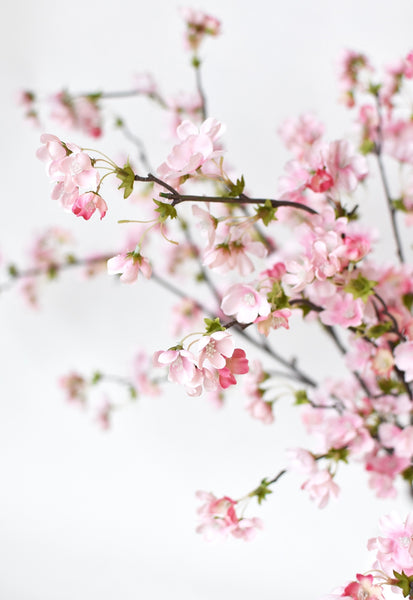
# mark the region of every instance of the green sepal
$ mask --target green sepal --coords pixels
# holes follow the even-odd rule
[[[411,466],[402,471],[401,474],[402,478],[406,481],[407,481],[411,484],[413,484],[413,466]]]
[[[413,294],[411,293],[407,293],[402,296],[403,305],[407,308],[407,309],[410,313],[411,312],[413,304]]]
[[[210,335],[213,333],[220,331],[225,331],[226,329],[222,325],[219,318],[218,317],[213,320],[208,318],[204,318],[204,320],[206,327],[206,331],[204,335]]]
[[[377,382],[380,389],[384,394],[389,394],[393,392],[400,394],[405,392],[405,389],[402,383],[393,379],[377,378]]]
[[[97,92],[95,93],[91,93],[86,96],[86,98],[92,102],[92,103],[97,104],[98,101],[100,100],[102,96],[102,92]]]
[[[347,464],[348,462],[347,458],[348,460],[349,450],[346,448],[340,448],[338,449],[332,448],[326,453],[325,458],[333,460],[338,463],[340,461],[341,461]]]
[[[8,264],[8,272],[11,277],[18,277],[19,273],[17,268],[14,264],[10,264],[9,266]]]
[[[56,279],[58,275],[59,271],[58,267],[54,264],[50,264],[47,270],[47,277],[51,280]]]
[[[365,139],[360,145],[359,147],[359,151],[364,155],[374,152],[375,148],[375,142],[369,139]]]
[[[170,204],[159,201],[152,199],[158,207],[154,210],[159,213],[160,216],[158,220],[160,224],[164,222],[169,218],[173,219],[177,217],[177,212],[174,206]]]
[[[103,376],[100,372],[96,371],[97,372],[93,373],[91,380],[91,384],[94,385],[95,385],[99,382],[100,382],[103,377]]]
[[[399,210],[403,212],[407,212],[407,211],[406,207],[401,198],[397,199],[393,199],[392,201],[392,205],[395,210]]]
[[[201,61],[195,54],[192,58],[191,63],[194,68],[199,68],[201,64]]]
[[[261,482],[259,486],[252,492],[250,494],[251,498],[252,497],[256,496],[257,498],[258,504],[260,505],[262,501],[266,499],[266,496],[273,493],[269,488],[269,484],[266,478],[264,478]]]
[[[374,286],[376,286],[378,282],[377,281],[369,280],[359,273],[357,278],[350,280],[344,288],[345,291],[351,293],[354,299],[361,298],[365,304],[370,296],[374,293]]]
[[[124,188],[124,199],[126,199],[132,194],[135,179],[135,175],[128,161],[123,168],[118,168],[116,171],[116,177],[121,180],[121,184],[119,185],[118,190]]]
[[[229,189],[228,194],[231,197],[238,197],[242,194],[245,187],[245,183],[243,175],[242,175],[240,179],[237,179],[236,183],[230,182],[228,184]]]
[[[306,390],[296,390],[294,396],[295,394],[295,405],[299,405],[306,404],[310,403]]]
[[[275,216],[277,209],[273,207],[271,201],[267,199],[264,204],[255,209],[257,217],[261,220],[266,227],[273,221],[277,220],[276,216]]]
[[[136,388],[132,385],[128,385],[130,386],[128,388],[130,397],[132,400],[136,400],[138,395],[137,392]]]
[[[120,117],[116,117],[115,120],[114,126],[118,128],[122,128],[124,126],[124,122],[122,118]]]
[[[398,573],[397,571],[393,570],[393,574],[396,579],[391,581],[391,584],[401,589],[404,597],[413,598],[413,575],[407,576],[403,570],[402,573]]]
[[[390,321],[385,321],[385,322],[377,324],[371,327],[366,330],[366,335],[370,338],[376,339],[380,337],[391,330],[393,326],[392,322]]]
[[[271,292],[267,293],[267,298],[268,302],[272,305],[272,310],[278,310],[289,307],[289,301],[288,297],[285,293],[279,281],[275,281],[273,285]]]
[[[374,84],[370,83],[368,88],[368,92],[377,97],[379,93],[381,86],[381,84]]]

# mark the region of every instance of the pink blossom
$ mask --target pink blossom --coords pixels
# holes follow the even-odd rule
[[[318,141],[322,136],[324,132],[324,125],[313,115],[308,113],[302,115],[297,118],[290,118],[285,121],[278,130],[278,133],[284,142],[287,148],[293,152],[298,159],[304,159],[314,143]]]
[[[91,217],[96,210],[99,210],[101,220],[105,216],[108,208],[106,203],[100,195],[93,192],[88,192],[77,197],[72,207],[72,211],[76,216],[80,216],[87,220]]]
[[[350,144],[347,140],[340,140],[330,143],[323,154],[323,158],[328,172],[334,180],[334,186],[335,196],[341,192],[350,193],[355,190],[359,182],[366,177],[368,172],[366,159],[362,155],[356,154]],[[331,194],[333,190],[328,191]]]
[[[267,250],[261,242],[252,241],[248,234],[244,234],[240,237],[230,241],[221,243],[210,249],[205,253],[203,263],[211,269],[215,269],[220,273],[226,273],[232,270],[237,269],[241,276],[246,276],[254,270],[254,265],[248,254],[262,258],[266,256]]]
[[[270,424],[274,422],[273,403],[268,401],[263,400],[263,398],[259,397],[253,397],[246,405],[246,409],[252,418],[256,419],[260,421],[265,424]]]
[[[231,385],[235,385],[236,383],[235,374],[243,374],[248,373],[249,369],[248,363],[248,359],[246,357],[245,351],[239,348],[235,348],[233,353],[231,357],[226,359],[226,366],[222,369],[219,370],[219,382],[222,388],[225,389]]]
[[[262,527],[261,521],[257,518],[249,519],[241,518],[237,516],[235,508],[238,502],[228,497],[216,498],[213,494],[202,491],[197,491],[196,496],[205,503],[197,510],[199,515],[201,522],[196,531],[203,534],[206,539],[212,539],[216,534],[225,535],[231,534],[235,537],[249,541],[254,537],[257,529]]]
[[[320,314],[320,320],[326,325],[339,325],[346,328],[351,327],[356,327],[362,323],[364,308],[363,302],[360,298],[356,299],[349,293],[340,293],[330,300],[324,310]]]
[[[356,577],[357,581],[353,581],[345,587],[342,595],[350,598],[354,600],[384,600],[383,590],[380,585],[373,585],[374,580],[373,575],[367,575],[357,574]]]
[[[67,129],[79,129],[88,135],[95,138],[100,137],[102,133],[102,127],[101,116],[96,98],[86,96],[72,97],[65,92],[60,92],[51,97],[50,101],[52,109],[51,112],[51,117],[61,125]]]
[[[193,174],[209,160],[218,156],[222,153],[214,147],[215,142],[222,133],[224,129],[223,125],[214,118],[209,118],[201,124],[199,128],[188,120],[182,122],[177,129],[177,133],[180,143],[173,147],[172,151],[167,158],[165,162],[161,164],[157,171],[160,177],[164,179],[179,178],[183,176]]]
[[[70,402],[74,402],[82,404],[86,401],[87,382],[83,376],[76,372],[71,372],[66,375],[62,376],[59,381],[59,385],[66,393],[66,399]]]
[[[232,357],[234,350],[234,342],[230,333],[226,331],[218,331],[216,332],[202,337],[199,344],[200,351],[198,363],[200,368],[203,368],[205,362],[214,369],[222,369],[227,366],[226,359]]]
[[[138,252],[134,251],[120,254],[112,258],[107,261],[107,270],[109,275],[117,274],[121,274],[120,279],[123,283],[132,283],[137,280],[139,271],[148,279],[151,277],[152,269],[147,259]]]
[[[395,363],[398,368],[405,373],[405,378],[407,382],[413,381],[413,341],[409,341],[401,343],[395,348],[394,353],[394,357]]]
[[[152,95],[157,92],[157,85],[151,73],[143,72],[135,74],[134,79],[134,87],[136,91],[143,94]]]
[[[206,35],[215,36],[219,35],[221,31],[221,23],[217,18],[201,11],[186,7],[181,9],[181,13],[186,23],[187,29],[185,33],[185,44],[186,48],[193,51],[197,51],[201,43]]]
[[[95,418],[96,421],[102,430],[108,430],[110,427],[110,419],[113,408],[109,400],[105,398],[98,408]]]
[[[368,550],[376,550],[376,560],[374,567],[382,570],[391,577],[393,577],[393,570],[401,573],[403,570],[408,577],[413,575],[413,513],[410,513],[404,522],[395,511],[381,518],[380,523],[380,527],[383,533],[382,536],[370,539],[368,543]]]
[[[319,508],[324,508],[327,504],[331,495],[338,496],[339,490],[338,485],[334,482],[330,473],[328,470],[320,470],[310,475],[310,477],[301,487],[309,493],[310,499],[315,501]]]
[[[334,181],[331,175],[324,169],[318,168],[307,184],[308,188],[317,193],[323,193],[331,189],[334,185]]]
[[[266,298],[256,291],[252,286],[245,284],[234,284],[227,292],[222,301],[221,306],[222,311],[227,315],[235,315],[236,320],[241,323],[251,323],[259,316],[267,317],[270,311],[270,306]]]
[[[153,357],[153,365],[159,367],[169,366],[168,379],[170,381],[185,385],[192,383],[195,376],[195,358],[191,352],[182,349],[178,350],[171,349],[166,351],[156,351]]]
[[[272,312],[267,316],[258,317],[255,321],[258,330],[262,335],[268,336],[271,329],[278,329],[282,327],[289,330],[289,319],[292,313],[290,309],[280,309]]]

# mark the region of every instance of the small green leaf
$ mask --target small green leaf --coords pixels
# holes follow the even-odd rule
[[[92,385],[96,385],[103,377],[103,376],[100,372],[96,371],[92,376],[91,383]]]
[[[392,329],[393,325],[391,321],[386,321],[386,322],[375,325],[367,329],[366,334],[369,338],[377,339]]]
[[[402,296],[402,300],[404,305],[410,313],[412,311],[413,301],[413,294],[411,293],[407,293]]]
[[[273,285],[271,292],[267,293],[267,298],[268,302],[272,305],[272,310],[278,310],[289,307],[289,300],[284,291],[282,287],[280,282],[276,281]]]
[[[368,91],[372,94],[377,97],[381,87],[381,84],[374,84],[370,83],[368,89]]]
[[[369,139],[365,139],[361,144],[359,147],[360,152],[364,155],[374,152],[375,148],[375,142]]]
[[[393,199],[391,203],[392,203],[392,205],[395,210],[399,210],[403,212],[407,212],[407,210],[402,198],[397,198],[399,199]]]
[[[261,504],[262,501],[266,499],[266,496],[273,493],[269,488],[269,484],[266,478],[264,478],[261,482],[259,486],[252,492],[250,494],[251,497],[257,496],[258,504]]]
[[[299,405],[306,404],[310,403],[307,393],[305,390],[296,390],[295,393],[295,405]]]
[[[169,218],[173,219],[177,217],[177,212],[174,206],[170,204],[161,202],[154,199],[155,204],[159,207],[154,210],[160,214],[159,221],[161,223],[165,222]]]
[[[222,325],[219,318],[218,317],[213,320],[208,318],[204,318],[204,321],[206,326],[206,330],[205,335],[210,335],[218,331],[225,331],[226,329]]]
[[[351,293],[355,299],[361,298],[365,304],[370,296],[374,293],[374,286],[377,285],[377,281],[369,280],[359,273],[357,278],[350,280],[344,288],[345,291]]]
[[[411,466],[402,471],[401,474],[402,478],[412,484],[413,482],[413,466]]]
[[[347,448],[341,448],[337,449],[333,448],[326,453],[325,458],[327,458],[333,460],[338,463],[340,461],[341,461],[347,464],[348,462],[347,457],[348,459],[349,451]]]
[[[92,103],[97,104],[98,100],[102,97],[102,92],[95,92],[97,93],[92,93],[87,95],[86,98],[92,102]]]
[[[17,268],[14,264],[10,264],[9,266],[8,264],[8,272],[11,277],[18,277],[19,273]]]
[[[391,584],[401,589],[404,597],[410,596],[408,598],[413,598],[413,575],[407,576],[403,570],[401,574],[394,570],[393,572],[395,579],[391,581]]]
[[[199,68],[201,64],[201,63],[200,59],[196,56],[194,55],[192,58],[191,63],[194,68]]]
[[[135,179],[135,175],[128,161],[122,169],[118,168],[116,171],[116,177],[121,180],[121,184],[119,185],[118,190],[124,188],[124,198],[126,199],[132,194]]]
[[[136,388],[132,385],[130,385],[128,389],[129,389],[129,393],[132,400],[135,400],[137,397],[138,396]]]
[[[260,206],[255,209],[257,217],[261,220],[266,227],[273,221],[277,220],[275,215],[277,209],[273,207],[270,200],[266,200],[265,204]]]
[[[229,188],[228,195],[231,197],[239,197],[243,192],[245,187],[245,183],[244,178],[242,175],[241,178],[237,180],[235,184],[233,182],[229,182],[228,186]]]

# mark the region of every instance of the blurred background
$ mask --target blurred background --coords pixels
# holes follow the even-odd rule
[[[125,287],[104,274],[88,281],[73,269],[42,289],[38,310],[29,309],[17,287],[1,294],[0,513],[0,600],[130,600],[138,598],[180,600],[269,599],[315,600],[370,565],[365,541],[378,533],[377,518],[394,507],[403,514],[412,506],[403,488],[395,501],[377,501],[360,466],[340,467],[341,496],[320,512],[300,489],[300,477],[285,476],[260,508],[252,501],[247,515],[262,517],[265,527],[250,544],[232,539],[207,544],[196,532],[196,489],[239,497],[251,491],[263,477],[275,475],[286,463],[284,448],[307,444],[297,412],[288,400],[277,403],[275,424],[268,426],[249,418],[240,389],[233,391],[221,411],[171,385],[160,398],[143,398],[115,414],[110,431],[101,431],[90,414],[69,405],[58,385],[59,376],[73,369],[87,374],[96,370],[128,377],[135,352],[142,346],[150,353],[173,344],[168,312],[175,300],[149,280]],[[183,46],[183,23],[176,0],[98,2],[87,0],[58,3],[48,0],[19,0],[4,7],[0,38],[3,81],[1,98],[2,134],[0,139],[2,208],[0,251],[3,265],[13,262],[24,269],[33,239],[51,224],[69,229],[78,241],[77,255],[117,248],[122,238],[117,219],[130,217],[120,200],[103,221],[76,219],[50,199],[50,186],[42,165],[35,157],[41,131],[26,123],[15,99],[19,89],[32,89],[44,97],[66,88],[73,92],[131,89],[136,72],[151,72],[167,96],[194,89],[194,74]],[[227,124],[225,139],[229,161],[246,177],[248,189],[256,195],[275,195],[277,182],[288,156],[275,132],[285,118],[311,110],[325,122],[328,140],[352,134],[351,117],[338,100],[336,60],[343,47],[364,51],[378,67],[406,54],[412,47],[413,4],[409,0],[315,1],[199,0],[193,6],[221,19],[223,35],[206,41],[201,50],[204,83],[210,114]],[[164,137],[165,115],[142,97],[107,102],[107,111],[126,116],[130,128],[144,140],[153,165],[162,163],[172,144]],[[305,338],[300,330],[274,335],[273,345],[288,358],[297,353],[305,370],[318,377],[340,375],[339,361],[328,341],[310,327]],[[87,142],[115,156],[133,150],[116,131],[102,141]],[[380,188],[364,197],[363,211],[375,218],[385,206]],[[380,246],[383,259],[393,251],[390,239]],[[114,387],[108,394],[125,396],[124,390]],[[65,137],[82,144],[86,143],[71,133]],[[386,219],[376,222],[386,234]],[[65,134],[49,127],[49,133]]]

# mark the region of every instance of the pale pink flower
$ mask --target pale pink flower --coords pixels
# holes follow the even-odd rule
[[[394,353],[394,357],[395,363],[398,368],[405,373],[405,378],[407,382],[413,381],[413,341],[408,341],[400,344],[395,348]]]
[[[96,99],[87,96],[71,97],[65,92],[59,92],[50,98],[51,108],[51,117],[55,120],[62,126],[68,129],[79,129],[88,135],[95,138],[100,137],[102,133],[102,124],[100,111]]]
[[[141,72],[134,75],[134,88],[138,92],[142,94],[151,95],[155,94],[157,91],[157,85],[154,79],[152,74],[147,72]]]
[[[304,449],[300,448],[288,448],[287,451],[288,465],[290,469],[301,474],[308,475],[317,472],[317,465],[313,455],[308,451]]]
[[[329,194],[335,197],[341,192],[350,193],[355,190],[359,182],[363,180],[368,174],[367,163],[365,157],[356,153],[347,140],[338,140],[330,143],[323,154],[323,158],[328,172],[332,177],[334,181],[334,187],[329,190]]]
[[[401,574],[402,570],[409,578],[413,573],[413,512],[409,513],[404,523],[397,513],[394,511],[380,519],[380,527],[383,533],[382,536],[370,539],[368,543],[368,550],[376,550],[376,560],[374,567],[382,570],[391,577],[393,577],[393,569]]]
[[[379,585],[373,585],[374,579],[372,574],[367,575],[357,574],[356,577],[357,581],[353,581],[345,587],[342,595],[353,600],[385,600],[382,587]]]
[[[253,323],[258,316],[267,317],[271,308],[266,298],[256,291],[252,286],[245,284],[234,284],[227,292],[224,296],[221,305],[222,312],[227,315],[234,315],[237,321],[241,323]]]
[[[172,307],[172,334],[175,336],[181,335],[184,331],[188,331],[192,327],[200,323],[202,314],[196,302],[189,298],[184,298],[177,304]]]
[[[324,508],[327,504],[331,495],[338,496],[339,491],[339,487],[333,480],[329,471],[325,469],[326,470],[321,470],[310,475],[310,477],[301,487],[309,493],[310,499],[316,502],[319,508]]]
[[[148,356],[144,351],[139,351],[134,359],[133,366],[133,381],[139,393],[149,396],[158,396],[161,392],[158,383],[150,378],[149,373],[150,366],[152,362]]]
[[[182,349],[178,350],[171,349],[164,351],[157,351],[153,356],[153,364],[157,367],[163,367],[167,366],[169,368],[168,375],[168,381],[175,382],[184,385],[191,384],[195,376],[195,358],[191,352]]]
[[[254,397],[246,404],[245,408],[252,418],[256,419],[260,421],[265,424],[270,424],[274,422],[273,403],[264,400],[260,397]]]
[[[366,470],[371,473],[369,480],[369,487],[375,490],[378,498],[394,498],[398,495],[394,485],[396,476],[403,471],[409,466],[410,462],[408,458],[399,457],[394,454],[390,454],[378,455],[377,450],[367,455],[365,466]],[[380,426],[380,438],[382,434],[381,429],[384,425]],[[385,447],[391,447],[385,443]]]
[[[202,491],[196,493],[197,498],[205,503],[197,510],[199,515],[201,522],[196,531],[203,534],[207,540],[213,539],[216,534],[225,535],[231,534],[235,537],[249,541],[254,537],[257,528],[262,528],[261,522],[258,518],[249,519],[241,518],[237,516],[235,508],[238,502],[228,497],[216,498],[213,494]]]
[[[216,269],[220,273],[226,273],[232,270],[237,269],[241,276],[246,276],[254,270],[254,265],[248,253],[261,258],[265,257],[267,253],[266,247],[260,242],[256,241],[252,241],[249,235],[246,233],[240,238],[218,244],[205,252],[203,264],[212,269]]]
[[[187,29],[184,37],[185,45],[188,50],[197,51],[201,43],[206,35],[215,36],[219,35],[221,32],[221,23],[217,18],[201,11],[187,7],[181,8],[181,14],[185,21]]]
[[[200,352],[198,362],[200,368],[203,368],[205,362],[214,369],[222,369],[227,366],[226,363],[226,359],[232,357],[234,350],[234,342],[231,335],[228,331],[219,331],[202,337],[199,343]]]
[[[100,219],[102,219],[106,214],[108,208],[106,203],[100,195],[93,192],[87,192],[77,197],[77,198],[72,206],[72,211],[76,216],[80,216],[87,220],[91,217],[96,210],[98,210],[100,214]]]
[[[259,332],[267,337],[271,329],[275,330],[282,327],[289,330],[289,322],[288,320],[291,316],[292,312],[288,309],[281,309],[271,312],[266,318],[265,316],[259,317],[255,320],[256,325]]]
[[[320,320],[326,325],[339,325],[346,328],[351,327],[356,327],[362,323],[364,311],[364,306],[362,301],[360,298],[354,299],[351,293],[344,293],[340,292],[330,300],[324,310],[320,314]]]
[[[107,398],[104,398],[98,408],[95,416],[95,420],[99,426],[103,430],[109,430],[111,422],[110,421],[111,413],[113,409],[113,406]]]
[[[67,401],[82,404],[84,404],[86,400],[86,391],[88,386],[87,382],[83,376],[76,372],[71,372],[66,375],[60,377],[59,382],[60,387],[66,392],[66,397]]]
[[[289,118],[278,128],[278,133],[284,142],[287,148],[293,152],[297,158],[301,160],[307,156],[309,150],[322,136],[324,132],[324,126],[313,114],[308,113],[300,115],[298,118]]]
[[[215,148],[215,142],[222,133],[224,128],[220,122],[213,118],[208,118],[198,127],[188,120],[182,122],[177,129],[177,133],[180,143],[173,147],[172,151],[167,158],[165,162],[161,164],[157,171],[158,175],[164,179],[179,178],[183,176],[193,174],[207,161],[220,155],[222,153]]]
[[[128,252],[117,255],[107,261],[107,270],[109,275],[117,274],[121,274],[120,279],[123,283],[132,283],[137,280],[139,271],[141,271],[145,278],[149,279],[152,273],[152,269],[150,264],[147,259],[138,252]]]

